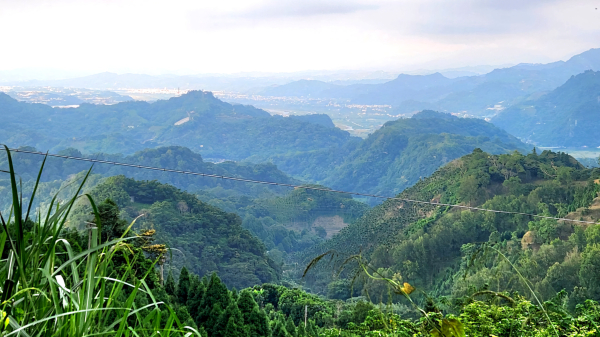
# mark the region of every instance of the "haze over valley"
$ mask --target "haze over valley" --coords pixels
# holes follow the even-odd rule
[[[60,2],[4,2],[0,14],[0,30],[6,32],[0,62],[0,335],[47,336],[325,337],[392,336],[596,336],[600,323],[600,149],[600,13],[593,1],[347,1],[153,2]]]

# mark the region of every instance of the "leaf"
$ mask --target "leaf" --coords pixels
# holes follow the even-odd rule
[[[459,320],[455,319],[443,319],[440,329],[435,329],[430,332],[432,337],[465,337],[465,333],[463,324]]]

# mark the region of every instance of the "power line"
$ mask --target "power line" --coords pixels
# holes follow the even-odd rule
[[[63,155],[54,154],[16,149],[10,149],[8,151],[25,153],[67,159],[119,166],[181,174],[214,178],[249,183],[296,188],[300,188],[319,191],[329,192],[375,198],[389,200],[394,200],[413,203],[426,204],[437,206],[453,207],[478,211],[529,216],[538,218],[592,224],[597,222],[553,217],[520,212],[498,210],[462,205],[419,200],[378,195],[316,187],[310,186],[281,183],[258,180],[211,174],[198,172],[178,170],[125,163]]]

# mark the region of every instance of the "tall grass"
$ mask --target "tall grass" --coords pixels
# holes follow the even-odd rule
[[[0,336],[201,336],[195,329],[183,326],[169,306],[155,299],[144,279],[155,269],[147,270],[142,278],[136,278],[133,268],[133,261],[127,258],[127,267],[116,275],[111,264],[116,253],[123,254],[127,257],[130,252],[127,241],[134,237],[130,232],[134,220],[122,237],[108,242],[100,242],[101,221],[94,200],[88,195],[80,195],[82,188],[90,173],[90,169],[74,195],[65,204],[59,204],[55,195],[47,212],[32,216],[32,207],[45,163],[44,159],[27,206],[23,204],[20,183],[14,170],[10,151],[5,147],[9,166],[9,170],[0,174],[9,174],[11,183],[12,205],[8,215],[0,213],[1,230],[0,237],[0,251],[2,255],[0,262]],[[70,212],[78,198],[88,198],[95,215],[95,226],[89,228],[89,248],[76,254],[68,241],[61,237],[61,232],[65,227]],[[149,298],[149,304],[138,307],[135,300],[142,292]],[[117,301],[118,295],[128,294],[124,300]]]

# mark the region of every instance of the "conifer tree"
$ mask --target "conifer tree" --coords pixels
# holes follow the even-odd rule
[[[259,309],[257,305],[253,310],[249,316],[246,323],[246,327],[248,331],[249,337],[254,337],[271,336],[271,329],[269,323],[268,317],[263,309]]]
[[[244,320],[244,324],[250,324],[250,316],[255,308],[258,309],[258,306],[252,295],[250,291],[246,290],[242,290],[239,295],[237,303],[238,307],[241,312],[242,316]]]
[[[218,304],[222,308],[227,308],[229,304],[230,300],[229,292],[226,287],[214,272],[211,277],[203,297],[202,298],[196,322],[199,326],[204,326],[209,335],[212,336],[213,328],[217,321],[220,314],[216,316],[212,313],[213,308]]]
[[[291,317],[292,316],[288,316],[285,327],[287,331],[292,337],[296,337],[297,336],[296,327]]]
[[[176,288],[174,279],[172,274],[170,270],[165,284],[165,292],[169,295],[173,296],[176,292]]]
[[[209,311],[206,319],[203,326],[209,336],[221,336],[215,332],[218,328],[218,321],[221,316],[225,311],[221,308],[221,303],[216,303]]]
[[[225,337],[225,331],[228,324],[230,318],[234,318],[237,325],[238,323],[243,330],[244,325],[242,316],[240,311],[235,301],[231,300],[228,306],[224,312],[220,315],[216,324],[213,329],[213,336],[218,337]]]
[[[195,321],[200,311],[202,301],[205,291],[205,285],[198,279],[195,280],[190,288],[190,292],[188,295],[188,300],[186,305],[191,316]]]
[[[185,305],[187,302],[188,294],[190,287],[190,276],[188,271],[186,267],[184,266],[181,270],[179,278],[179,281],[177,289],[177,297],[180,304]]]
[[[242,317],[236,303],[232,301],[227,311],[230,315],[230,316],[227,322],[223,337],[248,337],[248,333],[244,326]]]

